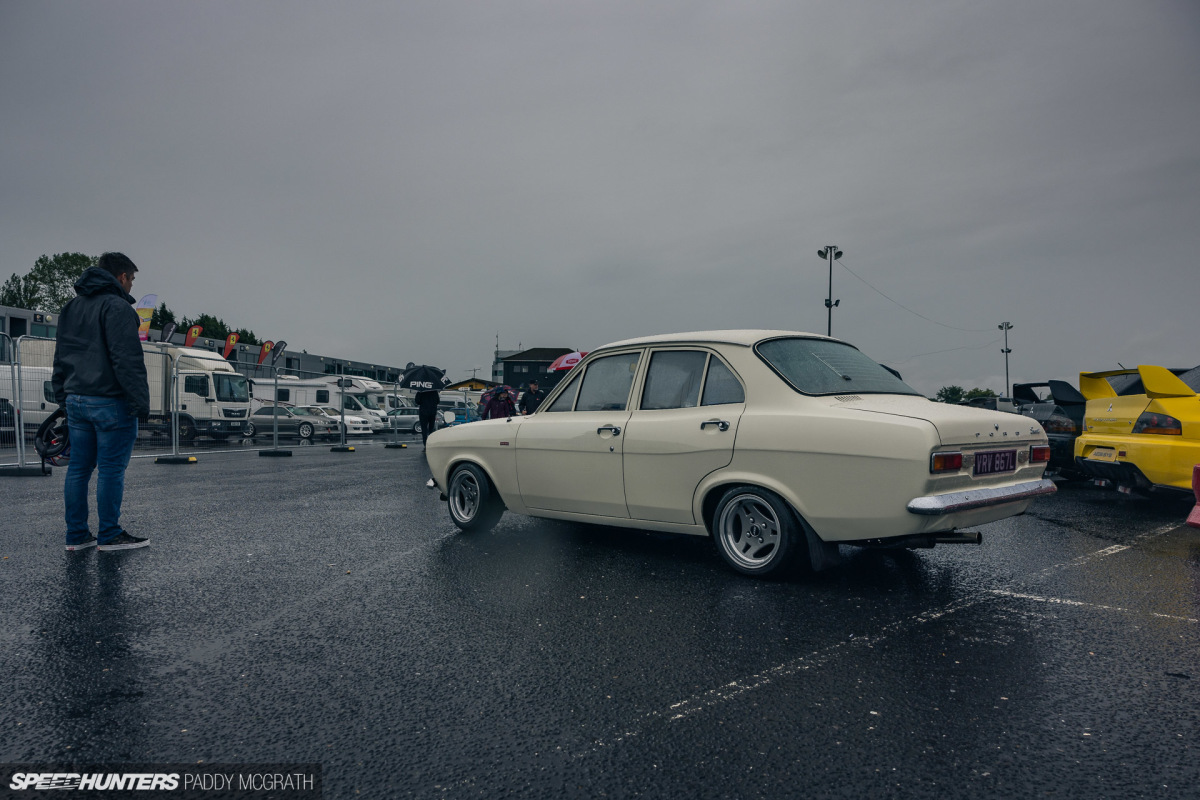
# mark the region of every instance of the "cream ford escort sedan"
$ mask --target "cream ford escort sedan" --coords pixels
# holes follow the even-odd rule
[[[936,543],[979,542],[979,535],[955,531],[1023,513],[1034,498],[1056,490],[1043,476],[1050,452],[1043,428],[1018,415],[929,401],[847,342],[799,332],[742,330],[683,333],[620,341],[595,350],[563,379],[534,415],[476,422],[433,433],[425,453],[433,478],[428,485],[447,499],[452,520],[463,531],[488,530],[506,510],[533,516],[713,537],[719,554],[737,572],[761,576],[777,574],[797,562],[818,570],[838,562],[838,546],[931,547]]]

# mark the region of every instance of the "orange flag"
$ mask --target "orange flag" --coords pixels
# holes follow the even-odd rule
[[[227,338],[225,347],[223,353],[223,357],[227,359],[239,339],[239,335],[236,333],[230,333]]]
[[[191,347],[199,336],[200,336],[203,330],[202,326],[198,325],[192,325],[188,330],[185,339],[184,347]]]

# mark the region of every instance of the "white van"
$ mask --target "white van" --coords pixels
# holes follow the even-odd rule
[[[369,419],[372,423],[372,429],[377,432],[386,429],[388,425],[385,408],[375,399],[383,395],[383,387],[379,382],[362,377],[342,375],[332,375],[324,378],[325,385],[330,388],[332,396],[331,404],[337,408],[340,397],[344,392],[344,406],[346,411]]]
[[[20,377],[22,401],[20,411],[26,433],[36,432],[41,423],[59,408],[54,399],[52,384],[52,368],[47,366],[21,366]],[[16,403],[13,379],[15,365],[3,364],[0,368],[0,398],[7,400],[15,407]]]
[[[277,384],[274,378],[250,378],[252,405],[255,411],[264,404],[283,403],[299,406],[336,406],[338,390],[322,379],[280,375]]]

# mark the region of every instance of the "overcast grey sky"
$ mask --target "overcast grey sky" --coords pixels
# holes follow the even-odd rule
[[[490,363],[497,332],[502,346],[591,348],[635,335],[713,328],[782,328],[825,332],[828,270],[815,251],[834,243],[846,253],[834,274],[834,330],[929,394],[946,384],[1003,388],[1000,321],[1011,320],[1012,380],[1076,379],[1079,371],[1143,363],[1195,366],[1200,271],[1200,4],[1192,0],[721,2],[61,2],[0,0],[0,278],[27,271],[41,254],[122,250],[141,267],[135,294],[154,292],[180,315],[207,312],[298,349],[402,365],[409,361],[441,365],[457,380]]]

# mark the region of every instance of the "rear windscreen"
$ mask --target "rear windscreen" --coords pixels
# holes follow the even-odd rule
[[[804,393],[817,395],[859,393],[878,393],[912,395],[921,395],[889,371],[852,346],[843,343],[818,339],[796,338],[780,338],[761,342],[754,347],[758,355],[794,388]]]

